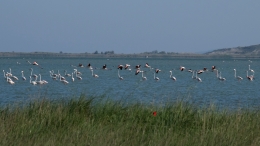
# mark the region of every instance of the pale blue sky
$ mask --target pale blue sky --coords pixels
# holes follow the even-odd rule
[[[190,1],[184,0],[180,1],[172,0],[157,1],[153,0],[133,0],[129,1],[117,0],[97,0],[93,1],[83,0],[70,1],[60,0],[46,0],[42,1],[36,0],[23,0],[19,1],[11,0],[0,0],[0,52],[7,52],[13,51],[18,52],[33,52],[37,51],[50,52],[84,53],[85,52],[92,53],[95,51],[115,51],[115,53],[138,53],[156,50],[170,52],[205,52],[217,49],[241,46],[260,44],[260,0],[234,0],[230,1],[226,0],[196,0]]]

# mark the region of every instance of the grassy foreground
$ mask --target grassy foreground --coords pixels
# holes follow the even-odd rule
[[[0,145],[190,145],[194,146],[207,145],[219,145],[223,146],[240,145],[260,145],[260,120],[259,111],[236,111],[230,112],[224,111],[218,111],[212,106],[201,109],[195,108],[184,102],[171,103],[163,107],[153,106],[144,106],[139,104],[125,105],[121,102],[109,101],[99,101],[94,98],[90,98],[83,96],[78,99],[72,100],[68,102],[51,102],[47,100],[37,101],[33,101],[28,105],[24,107],[17,106],[17,108],[9,107],[2,108],[0,112]]]

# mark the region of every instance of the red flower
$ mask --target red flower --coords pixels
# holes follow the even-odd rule
[[[155,110],[153,113],[153,116],[156,116],[157,114],[157,112]]]

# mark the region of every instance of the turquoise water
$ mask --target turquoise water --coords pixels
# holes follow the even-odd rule
[[[26,58],[0,58],[0,69],[10,73],[9,68],[11,68],[11,73],[19,78],[14,85],[8,84],[3,74],[0,84],[0,101],[1,105],[12,104],[18,102],[25,102],[34,99],[48,98],[53,100],[62,99],[69,99],[77,97],[82,94],[89,95],[104,95],[115,100],[122,100],[126,102],[135,102],[162,105],[169,102],[183,99],[200,106],[207,106],[210,104],[214,104],[220,107],[236,109],[239,108],[250,108],[257,109],[260,105],[260,97],[258,73],[260,72],[259,64],[260,60],[254,60],[242,59],[238,60],[230,59],[194,59],[144,58],[140,59],[132,58],[106,58],[90,59],[86,58],[74,59],[60,59],[50,58],[46,59]],[[77,80],[74,75],[75,80],[73,83],[70,76],[65,78],[69,82],[66,86],[58,80],[52,80],[49,71],[53,70],[56,74],[59,69],[60,74],[64,76],[64,69],[70,74],[76,69],[82,73],[82,80]],[[42,80],[48,81],[48,84],[42,85],[33,85],[29,83],[30,68],[33,68],[33,74],[41,74]],[[192,73],[188,72],[187,69],[197,70],[203,69],[205,67],[210,70],[198,75],[202,79],[202,83],[192,78]],[[120,65],[131,64],[131,70],[120,70],[120,74],[125,80],[119,80],[117,66]],[[254,71],[255,80],[249,81],[246,77],[246,72],[249,68],[249,64]],[[221,72],[221,76],[227,79],[225,81],[219,80],[216,76],[216,72],[210,71],[213,64]],[[147,77],[147,80],[142,80],[142,74],[135,75],[135,66],[140,64],[145,76]],[[92,77],[90,69],[86,67],[89,62],[94,69],[94,73],[100,76],[97,78]],[[162,71],[155,75],[161,79],[158,81],[154,80],[154,69],[157,68]],[[237,75],[243,77],[243,80],[235,80],[233,68],[237,70]],[[173,70],[173,75],[177,78],[176,82],[170,79],[170,70]],[[28,64],[27,59],[31,62],[36,61],[41,67]],[[24,75],[27,79],[26,81],[22,80],[20,71],[24,71]],[[184,66],[187,70],[181,71],[179,70],[180,66]],[[152,69],[143,67],[148,62]],[[107,70],[101,69],[104,64],[107,64]],[[85,67],[78,67],[78,63],[82,63]],[[249,70],[249,75],[253,74]]]

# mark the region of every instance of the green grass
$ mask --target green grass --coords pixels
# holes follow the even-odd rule
[[[137,103],[126,105],[123,102],[107,100],[97,97],[91,97],[81,96],[80,98],[69,101],[52,102],[48,100],[34,101],[25,106],[15,106],[2,108],[0,112],[0,145],[190,145],[194,146],[207,145],[219,145],[223,146],[240,145],[260,145],[260,120],[259,111],[245,110],[230,111],[224,110],[217,110],[213,105],[206,108],[197,108],[182,101],[173,103],[160,107],[153,105],[142,105]],[[158,112],[156,116],[152,115],[154,111]]]

